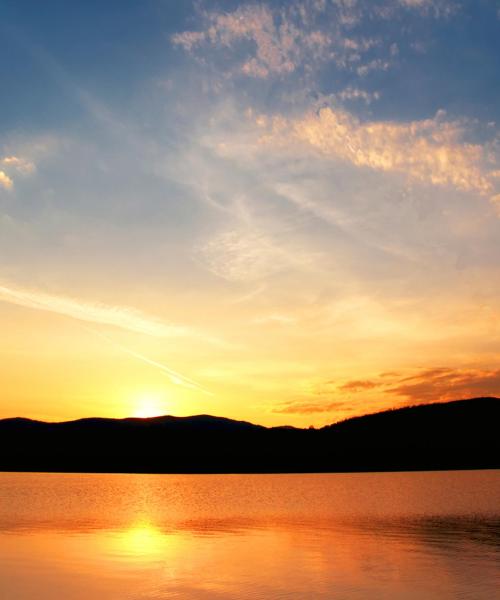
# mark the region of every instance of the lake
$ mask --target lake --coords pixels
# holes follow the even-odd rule
[[[500,587],[500,471],[262,475],[169,475],[0,473],[0,600],[176,599],[211,600],[241,599],[416,600],[494,600]]]

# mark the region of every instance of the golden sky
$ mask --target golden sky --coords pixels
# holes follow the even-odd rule
[[[114,7],[83,6],[50,16],[10,8],[5,17],[8,26],[1,53],[9,67],[4,86],[12,91],[1,100],[0,189],[0,418],[14,416],[61,420],[91,416],[115,417],[207,413],[266,424],[319,425],[392,406],[500,393],[500,244],[499,26],[496,8],[444,0],[388,0],[384,2],[297,0],[284,3],[199,3],[126,5],[118,16]]]

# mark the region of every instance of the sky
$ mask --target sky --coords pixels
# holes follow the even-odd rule
[[[74,1],[0,0],[0,65],[3,92],[0,96],[0,417],[22,416],[56,421],[91,416],[115,417],[207,413],[272,425],[316,426],[386,408],[500,393],[500,2],[493,0],[296,0],[267,2],[144,0]]]

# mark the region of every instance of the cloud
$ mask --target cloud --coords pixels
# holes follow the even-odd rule
[[[388,60],[374,59],[365,64],[361,65],[357,67],[356,71],[359,76],[364,77],[372,71],[380,70],[382,71],[386,71],[390,68],[391,64]]]
[[[325,63],[335,64],[337,68],[354,72],[363,77],[373,70],[386,70],[393,64],[395,44],[390,40],[367,38],[359,33],[362,24],[380,20],[394,19],[400,13],[411,10],[423,17],[450,15],[455,11],[455,3],[450,0],[390,0],[381,4],[370,0],[334,0],[327,2],[320,0],[304,0],[287,3],[279,8],[270,4],[247,3],[229,12],[201,11],[201,29],[176,33],[171,38],[173,45],[182,48],[202,62],[206,63],[206,52],[209,47],[220,52],[220,66],[227,73],[244,75],[262,80],[272,76],[285,76],[302,69],[309,74]],[[380,47],[381,56],[373,56],[374,47]]]
[[[392,394],[403,396],[412,402],[431,402],[483,396],[500,396],[500,369],[489,370],[485,369],[456,369],[443,367],[443,368],[424,369],[414,375],[400,380],[397,384],[390,387],[387,391]]]
[[[389,372],[383,373],[377,378],[365,380],[350,380],[336,388],[341,392],[345,391],[360,392],[372,389],[378,389],[381,397],[389,394],[403,397],[412,404],[435,402],[482,396],[500,395],[500,369],[434,367],[419,369],[409,375],[404,375],[400,372]]]
[[[29,174],[33,173],[35,169],[35,165],[32,161],[16,156],[8,156],[3,158],[2,158],[0,162],[5,166],[14,168],[17,171],[23,174]]]
[[[13,185],[13,181],[4,171],[0,170],[0,186],[7,190],[8,190],[12,189]]]
[[[361,89],[352,87],[348,87],[340,92],[334,95],[334,97],[342,101],[357,101],[361,100],[368,105],[374,101],[380,99],[380,92],[375,91],[371,93]]]
[[[244,5],[229,13],[204,12],[205,29],[201,31],[188,31],[176,34],[172,38],[173,44],[183,47],[187,52],[193,52],[201,46],[212,46],[226,49],[249,42],[253,43],[254,51],[245,55],[238,68],[239,72],[252,77],[265,78],[272,74],[281,75],[293,72],[306,58],[321,59],[332,42],[328,35],[317,30],[309,32],[299,28],[287,13],[274,13],[267,5]]]
[[[390,19],[394,18],[397,14],[403,10],[412,11],[412,13],[423,17],[446,18],[455,14],[461,9],[461,4],[459,0],[386,0],[385,2],[377,3],[373,2],[372,11],[381,18]]]
[[[14,186],[14,182],[11,175],[14,173],[26,176],[32,174],[35,169],[34,163],[26,159],[12,155],[0,158],[0,166],[3,167],[0,171],[0,186],[7,190],[11,190]]]
[[[130,307],[105,305],[100,303],[88,303],[71,297],[47,294],[42,292],[23,289],[18,287],[0,285],[0,301],[37,310],[47,311],[82,321],[108,325],[143,334],[160,337],[183,336],[194,333],[187,328],[164,323]]]
[[[311,414],[337,411],[344,412],[350,412],[354,409],[349,402],[336,401],[334,402],[329,402],[325,403],[317,402],[290,402],[281,404],[274,408],[272,412],[282,414]]]
[[[244,230],[237,229],[224,232],[216,236],[198,249],[197,256],[207,269],[214,274],[229,281],[236,282],[249,282],[263,279],[291,267],[297,267],[302,268],[313,262],[314,257],[295,251],[291,253],[283,246],[276,243],[269,235],[252,229]]]
[[[355,406],[351,402],[342,399],[342,393],[350,392],[359,393],[377,389],[381,401],[389,396],[399,396],[405,398],[408,404],[415,404],[439,402],[485,396],[500,396],[500,369],[454,368],[444,367],[418,369],[410,375],[403,376],[396,372],[383,373],[377,378],[361,380],[349,380],[339,385],[334,381],[327,381],[321,387],[319,394],[339,394],[339,400],[331,401],[294,401],[282,403],[272,410],[276,413],[291,414],[307,414],[333,412],[351,412],[358,411],[359,407]],[[382,409],[388,405],[379,402],[376,407]]]
[[[364,391],[375,388],[381,385],[380,383],[375,381],[369,380],[351,380],[341,385],[338,389],[343,392],[357,392]]]
[[[357,167],[366,168],[382,172],[391,172],[404,174],[416,182],[441,186],[450,186],[462,191],[479,193],[484,196],[494,196],[496,180],[491,163],[494,159],[486,146],[465,142],[465,126],[460,122],[444,120],[445,114],[441,110],[434,118],[408,122],[373,121],[363,122],[348,111],[333,107],[324,107],[316,111],[311,111],[296,120],[277,115],[270,120],[257,121],[263,128],[268,127],[261,139],[261,144],[276,144],[288,147],[294,142],[313,149],[325,157],[350,163]]]
[[[441,11],[441,13],[448,13],[456,11],[458,8],[458,3],[450,0],[397,0],[397,4],[404,7],[408,8],[429,10],[433,9],[435,11]]]

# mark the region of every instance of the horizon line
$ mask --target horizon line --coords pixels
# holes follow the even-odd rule
[[[49,421],[27,417],[17,415],[13,417],[1,417],[0,422],[19,420],[52,425],[75,423],[83,421],[97,420],[106,421],[138,421],[143,422],[152,421],[169,418],[179,420],[184,420],[205,417],[222,420],[231,421],[237,423],[244,423],[268,429],[278,428],[309,429],[319,429],[354,419],[391,412],[403,411],[409,409],[430,406],[441,405],[482,400],[495,400],[500,401],[500,397],[496,396],[479,396],[473,397],[431,402],[426,402],[415,404],[409,404],[405,406],[397,406],[380,410],[347,417],[320,427],[313,426],[299,427],[286,424],[269,426],[259,424],[248,420],[203,413],[181,416],[169,414],[165,414],[146,417],[130,416],[126,417],[108,417],[92,416],[60,421]]]

